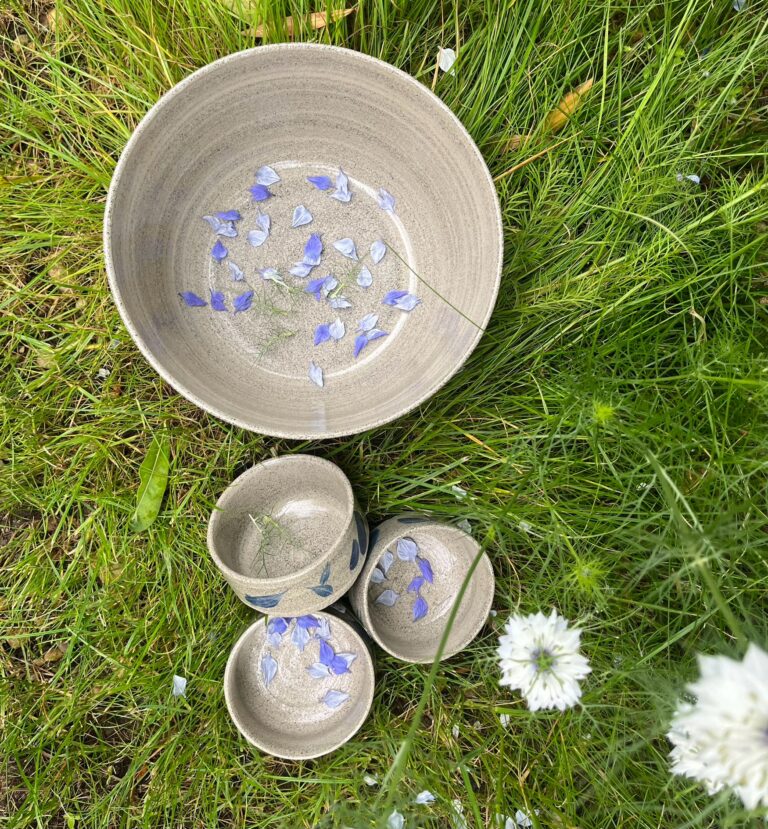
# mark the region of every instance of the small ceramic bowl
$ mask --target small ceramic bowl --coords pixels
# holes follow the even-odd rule
[[[450,524],[420,516],[403,515],[389,519],[372,531],[368,560],[350,594],[352,606],[369,635],[387,652],[406,662],[427,663],[434,660],[454,602],[472,563],[481,548],[471,536]],[[489,614],[494,594],[495,579],[489,558],[484,552],[469,582],[441,659],[447,658],[464,648],[475,638]]]
[[[268,754],[287,759],[310,759],[333,751],[351,738],[359,729],[369,713],[374,693],[374,669],[371,655],[361,636],[345,621],[330,613],[316,613],[293,618],[277,617],[259,619],[246,630],[232,649],[225,671],[224,688],[227,707],[237,728],[250,743]]]
[[[207,539],[210,554],[233,590],[244,603],[267,614],[296,615],[317,611],[331,604],[347,591],[359,573],[368,546],[368,527],[365,518],[356,505],[351,486],[343,472],[332,462],[314,456],[296,454],[274,458],[258,464],[239,476],[220,497],[209,521]]]

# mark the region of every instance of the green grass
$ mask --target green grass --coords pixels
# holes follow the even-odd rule
[[[105,193],[117,156],[141,116],[161,93],[198,66],[256,42],[249,28],[267,17],[275,41],[283,15],[308,10],[306,2],[257,3],[240,18],[216,1],[72,0],[59,8],[52,31],[43,24],[46,7],[13,2],[0,16],[1,391],[0,814],[4,827],[298,827],[371,825],[389,797],[408,813],[408,826],[450,826],[451,800],[461,800],[469,827],[492,826],[495,813],[539,809],[539,828],[763,826],[730,801],[668,774],[666,728],[676,695],[695,672],[695,652],[740,653],[747,639],[768,643],[766,495],[768,295],[766,161],[768,134],[768,6],[755,0],[737,14],[728,2],[360,0],[357,13],[321,33],[300,26],[297,37],[345,45],[388,60],[434,88],[471,131],[496,177],[565,137],[565,143],[498,181],[507,240],[502,292],[487,333],[466,367],[422,409],[370,434],[324,443],[285,442],[246,433],[202,413],[163,384],[133,347],[107,291],[100,237]],[[385,776],[411,724],[429,669],[381,657],[373,714],[352,742],[319,761],[294,764],[259,755],[237,736],[224,708],[221,682],[228,649],[254,615],[233,598],[205,552],[205,524],[214,499],[237,472],[272,452],[318,452],[346,469],[373,521],[406,508],[470,522],[495,562],[498,614],[466,652],[439,667],[399,783],[384,795],[362,783],[364,773]],[[584,627],[583,648],[593,664],[581,708],[563,713],[528,713],[518,695],[500,690],[493,649],[506,613],[555,607]],[[172,442],[172,471],[165,506],[148,533],[129,531],[141,461],[154,433],[165,427]],[[596,82],[590,95],[557,137],[540,126],[562,95],[591,76]],[[459,50],[456,76],[434,75],[439,45]],[[189,678],[186,700],[170,697],[174,672]],[[430,808],[406,805],[422,787],[439,798]],[[503,151],[512,134],[535,133],[517,150]],[[40,660],[56,644],[67,651],[59,661]],[[676,181],[677,173],[701,175],[702,185]]]

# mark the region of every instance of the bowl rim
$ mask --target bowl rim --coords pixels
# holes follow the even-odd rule
[[[248,585],[260,588],[271,586],[293,586],[315,571],[318,567],[334,557],[349,528],[353,524],[356,503],[350,481],[342,469],[336,464],[322,457],[300,453],[275,456],[259,462],[250,467],[230,482],[218,498],[209,518],[207,530],[207,545],[209,553],[222,573]],[[236,487],[248,483],[248,479],[260,475],[274,467],[306,462],[313,463],[340,477],[340,482],[345,490],[345,524],[333,542],[323,554],[304,567],[288,574],[270,578],[263,578],[245,575],[225,563],[216,549],[214,542],[215,525],[219,523],[226,502],[233,494]]]
[[[242,726],[235,712],[231,695],[234,684],[233,671],[240,651],[249,637],[259,625],[266,625],[268,617],[262,616],[245,629],[231,648],[225,668],[223,682],[225,702],[230,717],[239,733],[251,744],[263,752],[276,757],[291,760],[304,760],[313,759],[331,753],[350,740],[359,730],[370,714],[375,690],[375,669],[372,655],[367,645],[360,634],[342,618],[333,614],[317,611],[311,615],[326,617],[335,624],[342,624],[347,631],[358,643],[360,652],[359,656],[361,663],[366,665],[366,674],[363,686],[365,697],[362,716],[356,719],[353,726],[344,738],[330,747],[318,752],[309,752],[298,754],[276,753],[272,747],[258,742],[250,732]]]
[[[503,223],[498,195],[485,159],[465,126],[441,98],[408,73],[387,62],[353,49],[318,43],[304,42],[269,44],[254,47],[230,54],[209,63],[193,72],[165,92],[144,115],[124,146],[114,170],[106,198],[102,235],[108,284],[122,320],[139,351],[165,382],[186,399],[215,417],[248,431],[280,438],[302,440],[335,438],[358,434],[394,421],[417,408],[439,391],[459,372],[473,352],[486,329],[498,298],[503,265],[504,245]],[[380,70],[404,79],[447,114],[480,164],[483,180],[488,187],[495,210],[498,245],[498,254],[491,297],[484,320],[477,322],[473,335],[464,352],[449,373],[432,384],[394,415],[370,418],[351,430],[326,428],[322,431],[309,433],[296,429],[265,428],[257,422],[250,423],[226,413],[217,405],[204,401],[162,367],[133,325],[120,293],[111,248],[112,225],[116,195],[127,163],[144,131],[168,102],[201,77],[228,63],[244,59],[257,52],[266,54],[291,50],[306,50],[346,55],[377,66]]]
[[[359,599],[360,619],[366,631],[383,650],[401,661],[416,664],[432,664],[435,658],[417,659],[407,656],[384,643],[379,632],[372,622],[368,592],[368,583],[371,572],[393,539],[409,532],[401,532],[395,525],[399,517],[413,517],[413,512],[391,517],[374,528],[378,530],[386,524],[392,523],[393,532],[389,532],[389,526],[386,534],[379,533],[375,544],[369,548],[365,566],[359,575],[355,586],[359,585]],[[484,550],[472,578],[477,578],[484,569],[490,580],[491,590],[481,604],[485,611],[478,615],[476,623],[461,628],[465,633],[455,647],[445,649],[439,661],[445,661],[463,650],[476,638],[488,618],[495,595],[495,576],[490,558]],[[457,527],[443,520],[422,515],[425,521],[418,525],[419,531],[428,530],[430,525],[436,525],[460,538],[470,540],[474,548],[473,559],[481,549],[481,545],[469,534]],[[372,555],[374,547],[381,547],[381,552],[376,555]]]

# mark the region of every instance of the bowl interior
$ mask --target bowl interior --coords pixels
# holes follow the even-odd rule
[[[308,456],[288,456],[264,462],[252,468],[239,477],[225,490],[212,514],[209,535],[210,548],[225,566],[239,575],[253,579],[272,579],[295,574],[313,565],[333,548],[342,536],[352,519],[353,503],[351,488],[343,472],[332,463]]]
[[[245,428],[290,438],[349,434],[395,418],[429,396],[456,371],[478,341],[496,298],[503,242],[496,194],[483,159],[456,118],[422,85],[392,67],[352,51],[307,44],[281,44],[237,53],[194,74],[165,96],[141,124],[124,152],[110,192],[105,223],[105,242],[110,283],[123,316],[140,348],[164,378],[198,405]],[[240,212],[236,238],[219,237],[229,254],[218,264],[210,255],[217,237],[201,217],[232,209]],[[324,248],[320,263],[306,279],[289,275],[312,232],[320,233]],[[346,204],[307,183],[307,176],[335,176],[340,166],[348,176],[351,199]],[[316,299],[305,290],[310,280],[332,274],[351,308],[331,308],[329,296]],[[249,192],[257,167],[272,166],[281,180],[268,187],[273,197],[256,205]],[[372,340],[355,356],[358,322],[372,312],[385,336]],[[391,290],[411,291],[422,303],[409,312],[381,304]],[[315,329],[338,318],[344,323],[344,337],[314,346]],[[271,216],[270,236],[257,248],[248,243],[247,232],[258,229],[259,213]],[[354,241],[359,261],[343,256],[332,244],[346,237]],[[312,215],[312,223],[292,228],[293,210],[302,204]],[[382,186],[396,198],[394,213],[381,209],[376,198]],[[190,308],[178,294],[192,291],[208,304]],[[321,389],[308,376],[310,360],[324,370]],[[376,264],[369,249],[377,239],[385,242],[385,256]],[[234,313],[235,298],[253,291],[249,309]],[[259,275],[263,268],[277,268],[286,287]],[[361,287],[357,280],[364,264],[372,275],[371,287]],[[224,312],[212,308],[210,291],[223,293]],[[231,262],[245,274],[233,282]]]
[[[269,620],[262,619],[249,628],[230,655],[225,678],[226,701],[234,722],[247,739],[266,752],[277,756],[296,759],[318,756],[336,748],[354,734],[365,719],[371,706],[374,684],[374,672],[370,655],[361,638],[345,622],[328,614],[319,613],[290,619],[275,617]]]
[[[456,596],[479,549],[477,542],[464,532],[448,525],[420,524],[409,527],[382,552],[370,576],[367,591],[367,603],[371,627],[375,636],[387,650],[408,661],[421,662],[431,661],[435,656]],[[487,617],[493,599],[494,581],[490,561],[484,555],[470,580],[448,639],[443,658],[452,655],[467,645],[476,635]]]

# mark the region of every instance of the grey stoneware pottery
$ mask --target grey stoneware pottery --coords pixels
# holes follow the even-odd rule
[[[452,608],[461,586],[480,547],[471,536],[450,524],[420,516],[402,515],[388,519],[372,531],[367,562],[350,593],[350,599],[354,610],[368,634],[387,652],[406,662],[427,663],[434,660]],[[489,614],[494,594],[495,581],[491,562],[484,552],[467,587],[441,659],[448,658],[466,647],[477,635]]]
[[[358,633],[345,621],[330,613],[315,613],[295,617],[261,618],[247,629],[232,649],[225,669],[224,686],[226,704],[236,726],[249,742],[266,753],[288,759],[309,759],[333,751],[352,737],[362,725],[370,710],[374,691],[374,666],[369,650]]]
[[[210,517],[207,536],[208,549],[214,561],[239,598],[250,607],[268,614],[297,615],[317,611],[331,604],[347,592],[361,570],[368,544],[368,527],[365,517],[356,505],[351,486],[343,472],[332,462],[310,455],[297,454],[276,457],[257,464],[238,477],[221,495]]]
[[[170,385],[204,410],[245,429],[288,438],[323,438],[360,432],[395,419],[430,397],[458,371],[482,336],[496,300],[502,264],[502,223],[495,187],[480,152],[458,119],[427,87],[391,65],[350,50],[318,44],[276,44],[235,53],[198,70],[166,93],[142,120],[123,151],[109,188],[104,223],[104,246],[110,287],[124,322],[143,355]]]

